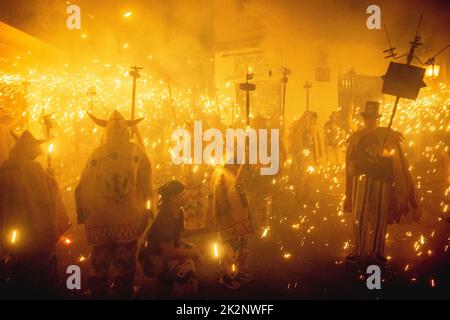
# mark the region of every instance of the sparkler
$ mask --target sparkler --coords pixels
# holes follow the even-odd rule
[[[269,229],[270,229],[269,227],[265,227],[261,236],[261,238],[263,238],[267,237]]]
[[[216,243],[213,244],[213,249],[214,257],[217,259],[219,256],[219,251],[218,244]]]
[[[48,147],[48,153],[51,154],[53,152],[54,148],[54,144],[52,143],[50,143]]]
[[[11,237],[10,242],[13,244],[15,244],[17,240],[18,236],[18,232],[17,230],[13,230],[11,234]]]
[[[435,279],[430,279],[430,284],[432,288],[433,286],[433,289],[436,285],[436,283]]]
[[[61,237],[62,242],[66,245],[67,245],[67,246],[72,244],[72,241],[67,237]]]
[[[308,174],[311,174],[315,172],[315,168],[312,166],[308,166],[307,170],[306,170]]]

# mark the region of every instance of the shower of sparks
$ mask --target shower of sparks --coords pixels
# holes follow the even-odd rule
[[[127,67],[113,64],[103,64],[97,61],[93,68],[76,68],[66,65],[60,69],[44,70],[30,69],[10,73],[0,72],[0,101],[7,105],[16,100],[23,88],[24,80],[29,84],[25,96],[27,106],[22,115],[28,117],[30,130],[38,136],[45,137],[40,123],[43,108],[48,113],[55,113],[54,143],[49,144],[48,152],[55,155],[55,166],[59,164],[59,170],[68,165],[63,157],[70,158],[74,153],[68,151],[78,135],[88,141],[77,156],[81,159],[86,159],[94,143],[100,140],[100,131],[90,123],[86,113],[90,108],[90,100],[85,93],[89,87],[95,86],[97,94],[95,98],[94,114],[105,119],[115,108],[127,117],[130,112],[130,101],[131,83]],[[449,204],[450,186],[437,196],[430,189],[430,181],[441,173],[436,170],[443,153],[449,151],[444,139],[444,134],[450,131],[450,87],[440,83],[438,90],[424,88],[416,101],[401,100],[393,127],[404,135],[404,151],[408,157],[426,163],[426,171],[422,172],[413,165],[409,168],[418,188],[419,198],[422,203],[439,196],[439,213],[449,214]],[[294,250],[280,239],[274,226],[286,224],[289,233],[295,234],[297,249],[302,249],[307,245],[331,248],[332,242],[324,234],[321,242],[317,241],[316,233],[320,232],[322,223],[337,226],[339,232],[352,227],[351,217],[342,211],[345,183],[345,165],[316,164],[304,166],[303,171],[312,182],[311,194],[318,197],[334,197],[336,201],[321,201],[299,205],[294,212],[280,213],[269,212],[260,237],[266,241],[277,241],[283,259],[290,259],[293,255],[298,256]],[[157,79],[151,74],[143,72],[139,82],[139,90],[136,100],[136,117],[146,117],[140,128],[145,149],[150,156],[158,155],[158,161],[154,163],[156,180],[174,176],[174,172],[166,173],[171,166],[169,145],[171,141],[165,133],[171,128],[184,124],[179,119],[195,120],[191,89],[174,88],[170,97],[165,81]],[[442,251],[448,251],[449,244],[439,248],[430,248],[438,230],[422,230],[422,232],[402,231],[400,236],[386,233],[386,242],[405,241],[411,251],[412,259],[424,259]],[[200,94],[196,102],[204,115],[211,115],[228,109],[234,99],[224,95],[213,99],[205,92]],[[285,164],[287,169],[278,176],[269,179],[271,186],[289,195],[296,196],[296,187],[291,167],[293,158],[288,158]],[[73,167],[66,167],[69,177],[62,184],[67,192],[72,192],[74,183],[79,180],[79,173]],[[345,236],[337,245],[338,255],[343,255],[353,248],[353,242]],[[381,125],[387,125],[392,108],[392,102],[381,105]],[[412,260],[400,266],[405,272],[409,272],[418,265]],[[204,167],[192,166],[192,174],[203,174]],[[219,253],[218,243],[213,244],[214,257],[218,259]],[[11,242],[15,244],[18,235],[15,229],[11,236]],[[354,119],[355,128],[361,126],[360,120]],[[304,149],[303,156],[311,156],[310,150]],[[437,279],[430,279],[430,286],[435,287]],[[82,262],[87,259],[81,254],[76,260]],[[320,217],[321,224],[314,223],[314,217]],[[72,241],[66,237],[63,241],[68,246]],[[209,173],[205,173],[203,183],[207,183]],[[152,207],[149,199],[146,204],[147,211]],[[414,283],[420,278],[407,276]],[[396,262],[391,252],[388,260]],[[242,116],[236,108],[236,119]],[[169,105],[173,106],[175,114],[171,113]],[[293,253],[284,253],[287,247]],[[336,265],[341,265],[343,261],[336,261]],[[231,82],[227,82],[225,86],[232,86]],[[439,216],[438,222],[445,221]]]

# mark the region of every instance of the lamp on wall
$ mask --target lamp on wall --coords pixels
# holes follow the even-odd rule
[[[440,70],[440,66],[439,65],[431,64],[426,67],[425,77],[429,79],[435,79],[439,77]]]

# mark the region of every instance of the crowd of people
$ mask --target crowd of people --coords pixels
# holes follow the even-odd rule
[[[116,110],[107,121],[89,114],[90,118],[104,132],[98,146],[92,150],[74,190],[76,209],[76,221],[71,221],[66,211],[53,167],[45,168],[35,160],[42,152],[40,145],[49,141],[51,134],[46,134],[47,140],[36,139],[24,126],[24,121],[17,121],[7,110],[0,109],[0,255],[4,263],[0,281],[1,287],[49,292],[57,285],[57,257],[55,251],[57,240],[75,223],[84,226],[86,239],[91,249],[90,259],[91,269],[88,282],[89,296],[93,298],[131,298],[135,293],[133,289],[136,271],[138,265],[146,277],[159,279],[172,298],[195,297],[202,280],[196,277],[205,255],[199,247],[185,240],[185,232],[207,228],[217,233],[221,249],[219,282],[231,291],[237,289],[254,278],[248,265],[248,238],[260,227],[268,224],[270,204],[277,191],[272,182],[274,177],[260,176],[254,165],[242,164],[184,165],[174,179],[170,178],[155,183],[154,170],[158,164],[151,161],[146,151],[138,124],[142,119],[127,120]],[[387,225],[407,220],[420,221],[421,211],[415,185],[408,169],[409,165],[402,149],[402,133],[379,126],[380,106],[379,102],[367,101],[361,116],[365,126],[349,135],[339,125],[339,112],[333,111],[320,133],[317,113],[309,110],[291,124],[286,135],[286,147],[282,136],[280,143],[280,163],[289,170],[295,190],[296,201],[300,207],[308,202],[312,184],[310,172],[321,162],[331,166],[342,166],[345,162],[346,174],[346,189],[344,210],[353,216],[355,250],[346,259],[350,264],[368,260],[378,264],[385,264],[384,247]],[[255,117],[250,124],[255,127],[271,127],[270,119]],[[225,128],[219,119],[213,118],[210,123]],[[167,161],[167,153],[159,158]],[[110,272],[111,265],[116,270],[114,274]],[[11,133],[21,131],[20,137]]]

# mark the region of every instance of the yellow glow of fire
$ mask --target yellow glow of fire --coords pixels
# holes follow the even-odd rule
[[[265,238],[267,236],[269,229],[269,227],[266,227],[266,229],[265,227],[261,236],[261,238]]]
[[[13,230],[11,236],[11,242],[12,244],[16,243],[18,237],[18,233],[17,230]]]
[[[426,71],[425,74],[427,78],[437,78],[439,75],[440,70],[440,66],[438,65],[430,65],[426,67]]]
[[[309,166],[307,169],[307,173],[310,174],[314,173],[315,172],[315,168],[313,166]]]
[[[219,257],[219,253],[218,244],[216,243],[215,242],[213,246],[214,252],[214,257],[217,258]]]

